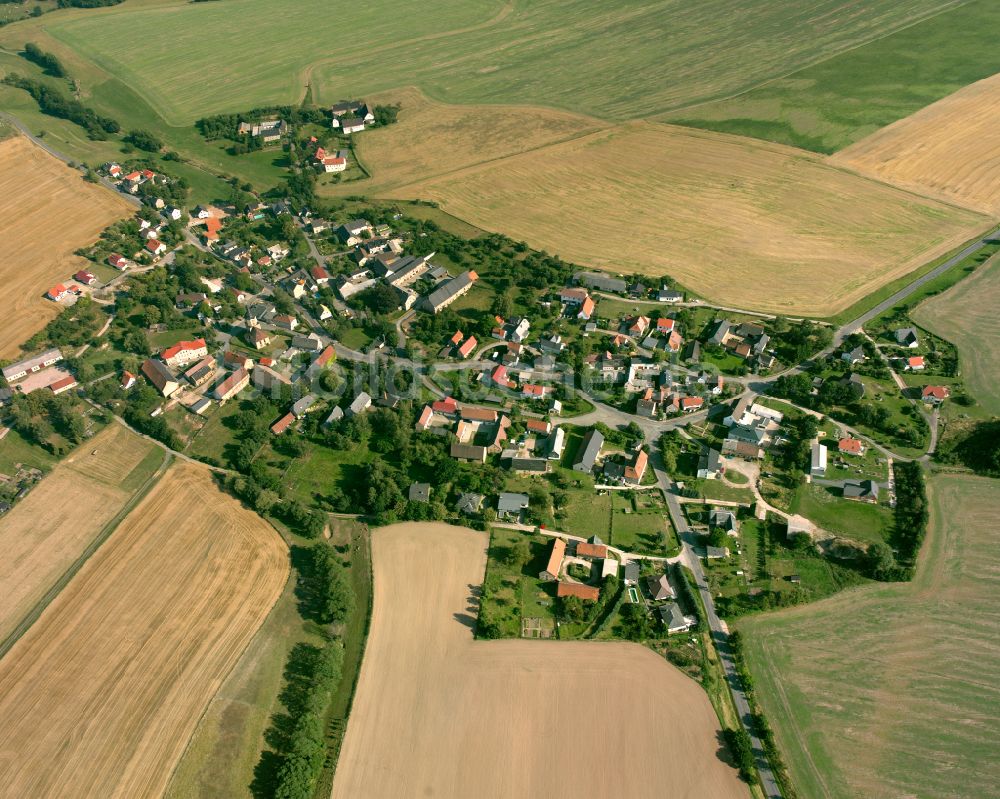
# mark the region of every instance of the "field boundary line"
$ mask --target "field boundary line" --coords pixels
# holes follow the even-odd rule
[[[166,777],[164,796],[168,795],[179,767],[184,760],[194,740],[197,736],[213,704],[218,698],[233,672],[239,667],[245,654],[263,633],[268,620],[291,583],[294,592],[294,585],[297,580],[297,572],[289,565],[288,575],[281,591],[268,609],[255,633],[250,638],[235,660],[231,668],[219,679],[218,687],[202,710],[183,748]],[[287,552],[290,553],[290,548],[285,538],[267,517],[257,514],[274,532],[284,544]]]
[[[0,660],[4,657],[32,626],[80,570],[108,539],[121,523],[150,492],[166,472],[173,461],[173,455],[168,451],[164,451],[164,458],[157,470],[145,480],[116,514],[101,530],[77,558],[25,615],[7,637],[0,641]]]

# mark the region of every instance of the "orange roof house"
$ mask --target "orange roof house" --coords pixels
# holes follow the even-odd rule
[[[606,558],[608,553],[607,545],[593,544],[585,542],[580,542],[577,546],[576,551],[576,555],[580,557],[597,558]]]
[[[552,547],[546,567],[540,574],[540,579],[547,581],[553,581],[558,580],[558,576],[561,568],[561,564],[566,552],[566,541],[560,538],[555,538],[552,543]]]
[[[599,588],[578,583],[560,581],[557,586],[557,596],[562,597],[576,597],[586,601],[595,601],[599,599],[600,593]]]

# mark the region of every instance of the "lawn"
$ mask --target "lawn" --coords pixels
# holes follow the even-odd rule
[[[538,575],[545,567],[551,546],[551,539],[514,530],[494,527],[490,530],[490,544],[480,617],[497,621],[503,637],[521,637],[521,619],[527,617],[540,618],[553,623],[554,584],[540,582]],[[529,542],[529,560],[523,564],[513,562],[509,556],[515,546],[524,540]]]
[[[15,430],[11,429],[8,433],[0,442],[0,472],[12,476],[17,472],[16,463],[29,468],[37,468],[46,472],[54,466],[57,459],[47,451],[36,445],[27,441]]]
[[[603,537],[606,543],[629,552],[660,556],[676,553],[678,546],[677,539],[661,499],[658,504],[646,495],[651,494],[659,499],[660,491],[635,493],[643,498],[634,502],[628,496],[629,492],[611,492],[611,536]]]
[[[355,446],[349,450],[335,450],[315,443],[311,443],[306,454],[289,462],[283,462],[287,467],[283,480],[283,484],[288,492],[295,498],[311,504],[319,497],[325,496],[333,486],[338,486],[346,491],[352,490],[361,479],[361,470],[364,465],[374,460],[376,456],[369,450],[360,446]]]
[[[1000,24],[1000,6],[990,0],[975,0],[958,5],[932,18],[767,83],[741,95],[666,115],[672,122],[769,140],[823,153],[834,152],[895,121],[905,117],[968,84],[1000,71],[1000,53],[995,46],[995,32]]]
[[[892,512],[886,505],[872,504],[842,499],[840,488],[827,488],[807,483],[800,487],[792,501],[791,512],[806,517],[822,528],[836,535],[868,543],[887,540],[892,526]]]
[[[993,796],[1000,777],[1000,762],[993,755],[1000,732],[1000,697],[991,680],[983,678],[1000,668],[1000,653],[993,644],[1000,619],[1000,550],[993,521],[1000,512],[1000,483],[987,479],[951,475],[933,477],[929,485],[933,521],[912,584],[872,584],[808,606],[738,621],[758,697],[771,723],[799,794],[817,799],[845,799],[862,796],[914,796],[959,799]]]

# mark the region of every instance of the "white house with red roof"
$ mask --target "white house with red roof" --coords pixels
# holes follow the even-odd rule
[[[51,300],[59,303],[74,293],[71,289],[60,283],[50,288],[46,293],[46,297]]]
[[[155,238],[152,238],[147,241],[145,245],[145,249],[154,256],[159,256],[166,252],[167,248],[165,244]]]
[[[90,286],[97,282],[96,276],[92,273],[86,270],[81,270],[74,274],[73,279],[82,284],[83,285]]]
[[[925,361],[923,356],[913,356],[906,359],[905,368],[906,371],[922,371],[925,367]]]
[[[923,401],[930,404],[940,404],[946,399],[950,397],[950,389],[946,386],[940,386],[928,385],[923,388],[921,396]]]
[[[129,261],[121,255],[117,253],[111,253],[108,257],[107,262],[114,268],[124,271],[129,265]]]
[[[850,437],[842,438],[838,441],[838,451],[843,454],[858,455],[863,454],[865,448],[861,440]]]
[[[203,358],[208,354],[206,341],[202,337],[191,341],[181,341],[162,351],[161,357],[164,362],[175,369],[191,364]]]

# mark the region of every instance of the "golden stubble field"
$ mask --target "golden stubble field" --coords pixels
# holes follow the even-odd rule
[[[20,345],[57,314],[61,306],[43,298],[44,292],[56,283],[65,281],[89,262],[73,254],[78,248],[92,244],[103,229],[113,222],[128,215],[132,206],[107,188],[82,181],[82,176],[20,135],[0,141],[0,241],[3,245],[0,273],[4,288],[0,298],[0,357],[10,358],[18,354]]]
[[[387,191],[393,197],[437,200],[446,211],[486,229],[497,230],[580,264],[615,272],[669,275],[713,301],[758,310],[826,317],[844,309],[881,286],[944,253],[989,226],[987,217],[918,196],[832,166],[820,157],[776,144],[640,121]]]
[[[94,540],[162,461],[159,448],[119,425],[112,424],[72,453],[35,487],[29,495],[0,520],[0,640],[6,637]]]
[[[995,797],[1000,779],[1000,760],[996,756],[1000,733],[1000,690],[994,677],[1000,665],[1000,548],[996,520],[1000,510],[1000,480],[942,473],[929,479],[930,525],[915,577],[911,583],[875,584],[847,591],[815,604],[739,620],[757,692],[786,759],[799,795],[813,799],[900,799],[907,796],[964,799]]]
[[[831,162],[909,189],[941,198],[995,216],[1000,215],[1000,126],[996,123],[1000,110],[1000,73],[967,86],[905,118],[883,128],[832,156]]]
[[[734,770],[720,759],[719,723],[702,688],[646,648],[624,643],[517,641],[473,641],[471,626],[477,613],[472,592],[482,583],[486,560],[487,535],[441,524],[398,524],[373,532],[374,608],[365,657],[332,792],[333,799],[378,799],[431,796],[441,799],[536,797],[575,799],[621,796],[636,799],[668,796],[745,797],[749,794]]]
[[[372,181],[365,184],[365,191],[376,193],[478,164],[503,158],[576,137],[607,127],[607,123],[583,115],[539,107],[503,105],[454,105],[433,101],[414,87],[371,97],[369,101],[376,104],[399,104],[401,108],[397,123],[381,128],[375,128],[356,138],[356,151],[363,164],[372,171]],[[358,190],[354,183],[332,185],[330,192],[349,194]]]
[[[204,709],[278,598],[288,574],[288,552],[282,540],[266,522],[217,489],[207,468],[186,463],[175,464],[0,662],[0,784],[4,795],[30,797],[160,797]]]

